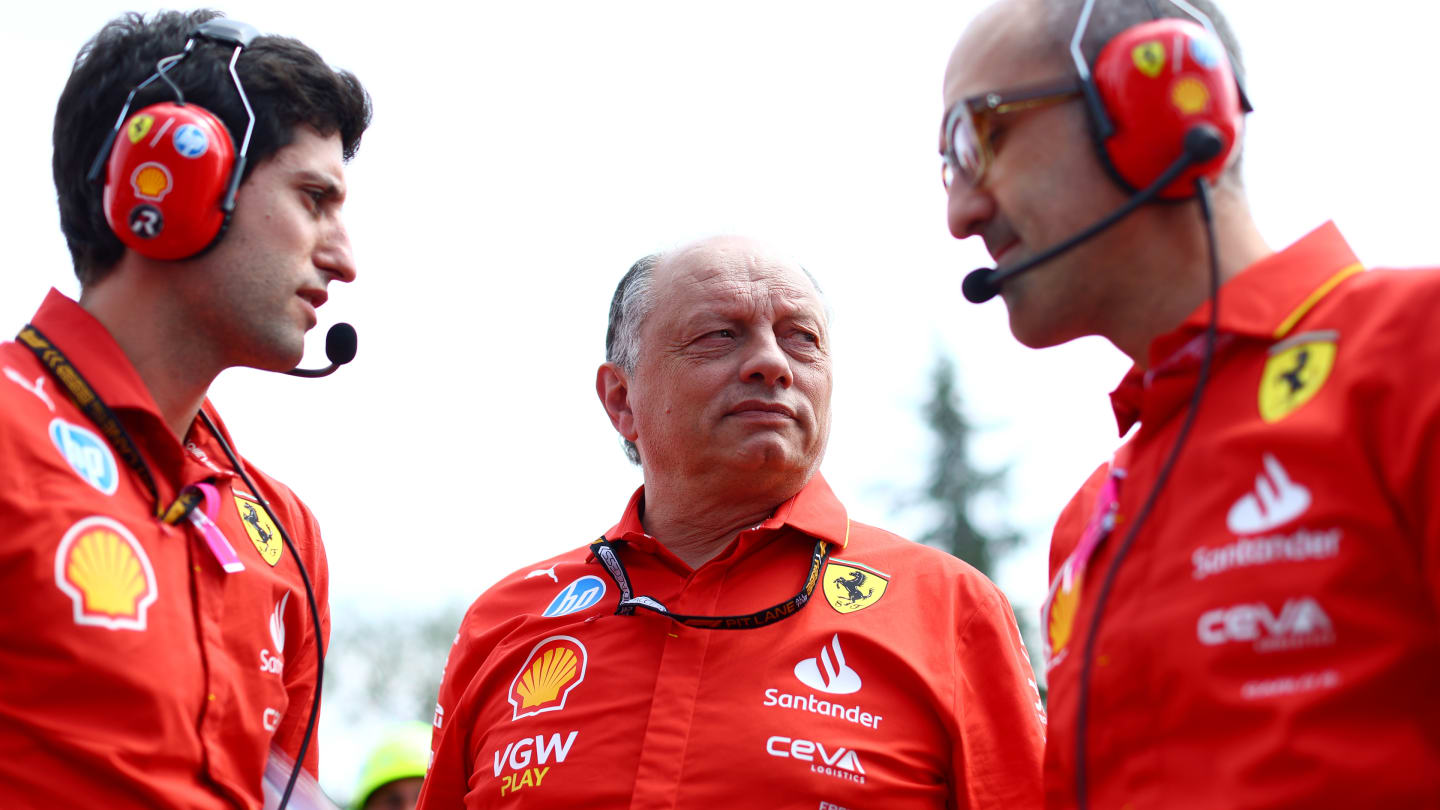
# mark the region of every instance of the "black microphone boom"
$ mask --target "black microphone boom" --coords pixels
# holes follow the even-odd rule
[[[284,373],[294,376],[308,378],[317,378],[327,376],[343,365],[352,361],[357,353],[358,339],[356,331],[350,324],[341,322],[334,325],[328,330],[326,338],[326,353],[331,365],[320,369],[303,369],[297,368]]]
[[[997,295],[1003,282],[1054,258],[1092,238],[1114,225],[1141,206],[1153,200],[1188,168],[1216,157],[1224,149],[1224,142],[1218,132],[1208,125],[1200,125],[1189,130],[1184,138],[1182,154],[1152,183],[1132,197],[1118,209],[1077,234],[1019,264],[1006,268],[982,268],[968,273],[962,283],[962,295],[972,303],[983,303]]]

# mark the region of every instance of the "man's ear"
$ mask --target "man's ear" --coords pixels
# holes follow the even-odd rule
[[[615,429],[626,440],[634,442],[638,437],[633,415],[629,400],[629,384],[627,374],[613,363],[607,361],[597,369],[596,388],[597,394]]]

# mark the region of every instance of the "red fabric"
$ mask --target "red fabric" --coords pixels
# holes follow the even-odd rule
[[[1440,703],[1435,694],[1435,672],[1440,669],[1440,508],[1440,388],[1432,380],[1440,355],[1431,320],[1440,309],[1440,270],[1364,272],[1332,224],[1235,276],[1220,292],[1220,350],[1192,432],[1159,499],[1118,570],[1096,637],[1086,740],[1090,808],[1334,807],[1440,807]],[[1053,640],[1074,633],[1050,663],[1050,728],[1045,769],[1048,808],[1075,807],[1078,686],[1083,646],[1100,584],[1174,441],[1194,387],[1198,362],[1164,362],[1205,329],[1208,302],[1175,331],[1152,343],[1150,375],[1132,369],[1112,397],[1120,430],[1140,424],[1123,453],[1117,529],[1098,547],[1078,588],[1078,609],[1069,623],[1064,600],[1053,596],[1044,622]],[[1103,467],[1068,506],[1054,536],[1052,592],[1092,508]]]
[[[651,809],[717,807],[925,808],[1038,807],[1043,718],[1025,651],[1005,596],[974,569],[950,556],[850,520],[819,475],[764,523],[743,532],[724,553],[693,571],[641,529],[642,489],[606,537],[625,541],[619,553],[638,594],[655,597],[676,613],[733,615],[763,609],[800,591],[816,537],[829,542],[832,556],[820,579],[847,600],[851,592],[833,582],[860,580],[861,608],[842,614],[821,587],[799,612],[775,624],[751,630],[696,630],[643,610],[617,617],[618,590],[584,547],[514,573],[481,596],[468,611],[449,657],[437,709],[433,759],[420,804],[422,808],[590,807]],[[514,685],[545,669],[544,652],[555,649],[550,666],[577,659],[583,646],[584,674],[562,675],[564,700],[527,706]],[[543,613],[577,583],[605,582],[605,593],[580,611],[546,618]],[[837,675],[825,681],[826,658]],[[563,762],[555,753],[568,741]]]
[[[105,328],[77,305],[53,290],[32,321],[69,359],[113,410],[148,461],[166,505],[187,485],[210,479],[221,494],[215,520],[246,568],[228,576],[190,521],[172,527],[155,519],[152,496],[26,346],[11,342],[0,344],[0,587],[7,609],[0,612],[0,807],[260,808],[261,776],[272,739],[294,758],[313,698],[316,665],[314,634],[298,570],[288,549],[270,566],[245,530],[233,493],[253,495],[231,471],[221,447],[197,419],[184,447],[167,429],[144,385]],[[328,571],[316,521],[290,490],[246,465],[300,550],[319,599],[323,634],[328,634]],[[68,453],[50,436],[58,421],[70,444]],[[313,740],[305,764],[314,773],[319,754]],[[205,408],[223,433],[224,425],[207,402]],[[282,599],[281,621],[270,629]],[[100,471],[88,480],[79,470]]]

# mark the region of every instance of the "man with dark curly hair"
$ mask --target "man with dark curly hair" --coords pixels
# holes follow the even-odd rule
[[[0,580],[8,608],[0,614],[0,807],[257,808],[298,759],[313,776],[319,759],[313,736],[321,657],[328,627],[326,559],[315,518],[288,488],[243,461],[206,392],[220,371],[237,365],[281,372],[295,367],[331,281],[350,282],[357,272],[340,212],[346,195],[344,170],[370,120],[370,99],[354,75],[334,70],[306,45],[203,12],[117,17],[81,49],[56,109],[53,165],[62,225],[82,290],[77,303],[53,290],[14,341],[0,344]]]

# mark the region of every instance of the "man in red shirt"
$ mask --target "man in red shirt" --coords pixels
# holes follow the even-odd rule
[[[830,425],[831,345],[827,314],[816,285],[799,266],[744,238],[720,237],[635,263],[616,289],[596,392],[645,479],[615,524],[598,541],[516,572],[479,597],[466,615],[448,660],[436,710],[432,763],[421,796],[421,808],[589,807],[653,809],[725,806],[819,808],[1022,808],[1038,806],[1043,713],[1010,606],[993,584],[960,560],[850,519],[818,472]]]
[[[53,290],[14,341],[0,344],[0,578],[8,609],[0,613],[0,807],[260,808],[267,783],[272,800],[298,758],[313,776],[319,759],[312,731],[319,647],[328,633],[326,560],[315,519],[290,490],[241,460],[206,391],[218,373],[234,365],[282,371],[297,364],[329,282],[354,280],[355,268],[339,212],[345,195],[344,168],[369,120],[369,99],[353,76],[334,71],[299,41],[265,36],[209,12],[127,15],[110,22],[82,50],[56,110],[54,168],[63,228],[82,287],[78,304]]]
[[[1440,396],[1423,371],[1440,367],[1431,321],[1440,304],[1440,270],[1366,271],[1330,223],[1277,253],[1265,244],[1251,218],[1239,172],[1241,125],[1248,103],[1230,65],[1239,57],[1228,26],[1208,1],[1003,0],[978,17],[956,46],[945,76],[942,144],[949,175],[948,224],[956,238],[980,236],[1000,267],[966,282],[967,298],[1003,295],[1015,338],[1037,349],[1089,334],[1105,336],[1135,363],[1111,397],[1124,445],[1090,479],[1058,518],[1050,556],[1051,590],[1042,618],[1050,693],[1045,779],[1047,806],[1055,808],[1440,807],[1440,710],[1433,677],[1440,659]],[[1154,195],[1179,200],[1173,205],[1144,205]]]

